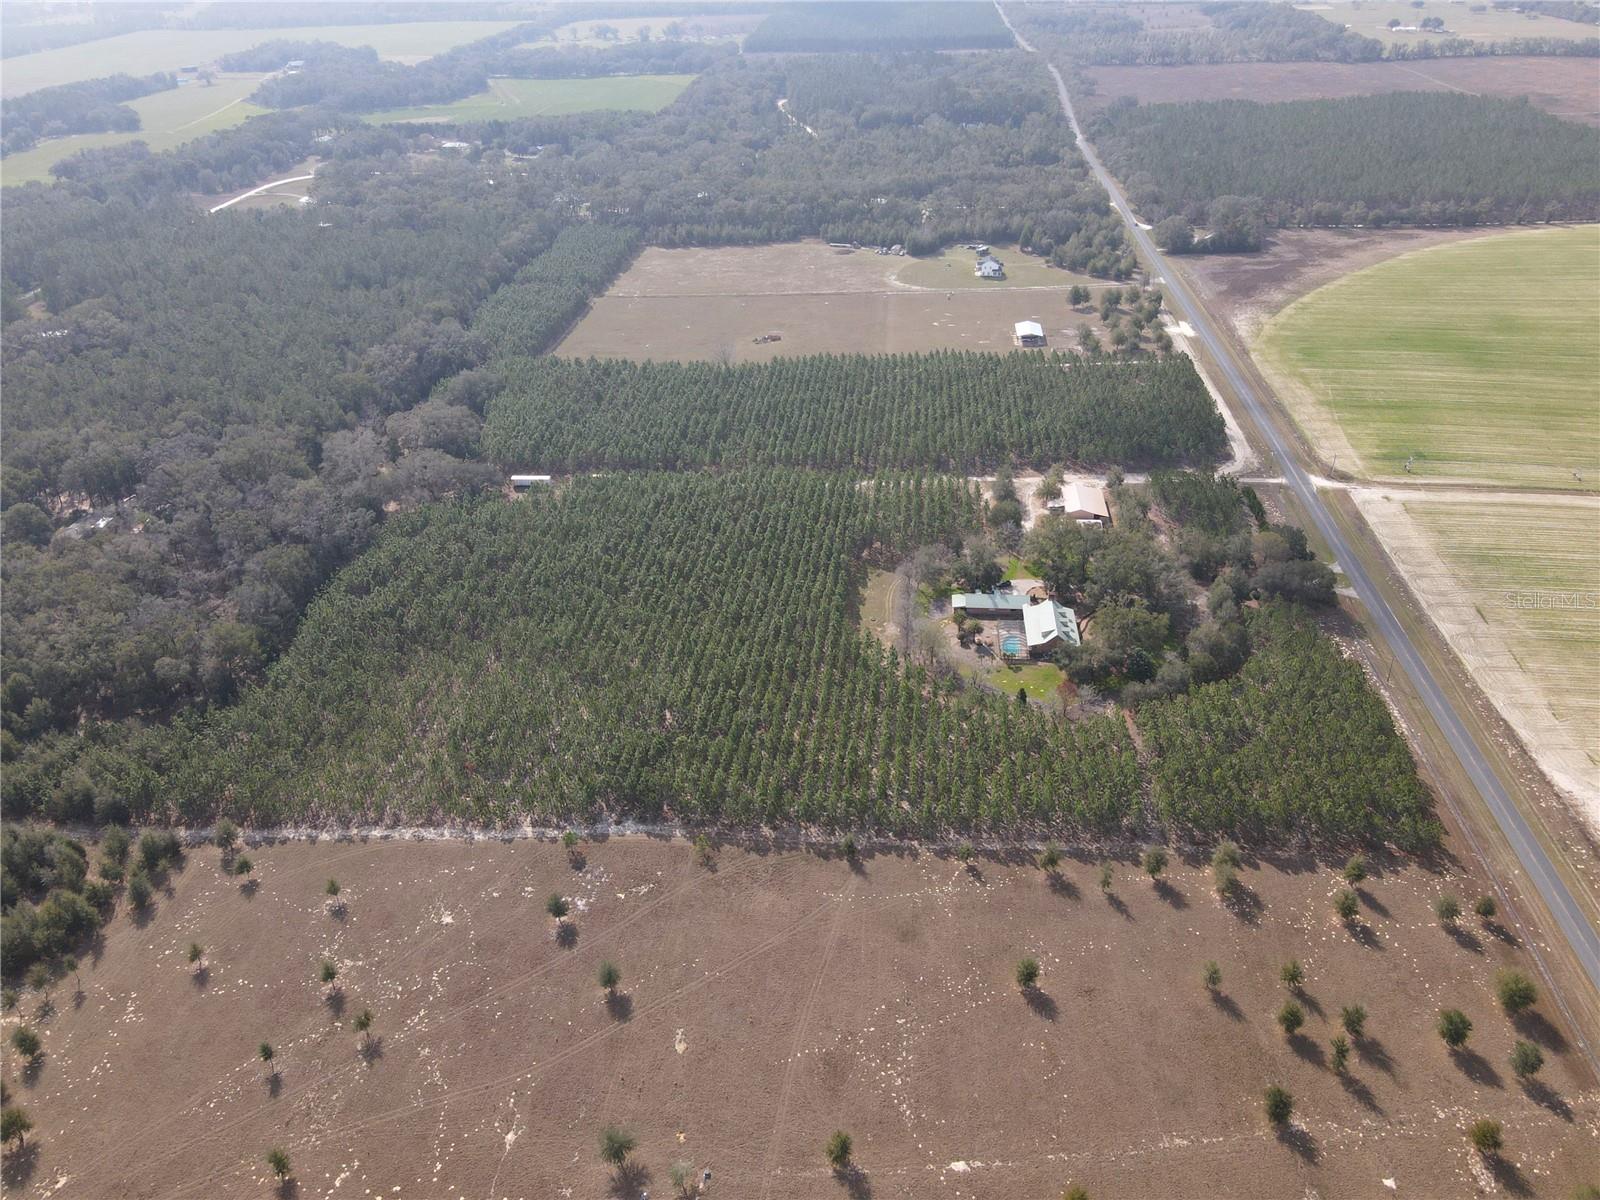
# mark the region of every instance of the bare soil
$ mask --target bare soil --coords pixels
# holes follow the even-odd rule
[[[1016,321],[1037,320],[1044,326],[1050,348],[1074,350],[1079,326],[1086,323],[1103,339],[1105,328],[1094,311],[1073,309],[1066,301],[1066,288],[1081,278],[1063,272],[1060,287],[924,288],[900,283],[896,273],[915,260],[863,251],[839,252],[817,242],[704,250],[646,249],[554,351],[569,356],[741,361],[765,361],[783,355],[826,353],[897,353],[949,348],[1010,351]],[[776,332],[778,340],[756,341]]]
[[[1267,102],[1346,97],[1400,91],[1452,91],[1502,97],[1527,97],[1532,104],[1558,117],[1600,126],[1600,93],[1593,59],[1532,57],[1481,57],[1350,64],[1295,62],[1175,66],[1101,66],[1087,69],[1097,88],[1084,102],[1090,114],[1122,96],[1131,96],[1141,103],[1155,103],[1241,99]]]
[[[1262,252],[1232,255],[1193,255],[1171,260],[1205,299],[1207,308],[1228,318],[1246,346],[1252,343],[1265,322],[1295,299],[1350,273],[1409,252],[1436,245],[1507,232],[1501,227],[1470,228],[1346,229],[1277,230]]]
[[[1527,964],[1512,932],[1467,918],[1455,935],[1438,928],[1429,905],[1445,889],[1470,900],[1489,885],[1469,866],[1383,868],[1365,884],[1359,930],[1342,927],[1329,907],[1336,876],[1306,861],[1246,862],[1244,900],[1225,908],[1201,865],[1178,863],[1158,890],[1123,858],[1111,893],[1100,892],[1097,860],[1069,855],[1055,887],[1027,863],[982,855],[972,870],[931,852],[868,853],[858,864],[791,850],[721,850],[708,871],[684,844],[636,835],[587,845],[581,870],[549,841],[328,841],[252,847],[260,888],[250,897],[218,869],[216,850],[196,849],[143,921],[119,913],[83,970],[81,1000],[63,983],[45,1020],[43,1065],[26,1081],[8,1064],[8,1084],[37,1122],[27,1150],[6,1164],[10,1196],[191,1197],[274,1195],[263,1155],[277,1145],[291,1157],[296,1197],[665,1197],[673,1161],[711,1170],[710,1197],[1010,1197],[1055,1195],[1071,1180],[1102,1197],[1568,1196],[1593,1168],[1600,1091],[1547,998],[1515,1025],[1493,1005],[1494,969]],[[1305,964],[1307,1028],[1291,1041],[1276,1026],[1281,962]],[[1341,1006],[1359,1001],[1371,1016],[1343,1081],[1326,1065]],[[636,1171],[618,1177],[597,1159],[597,1131],[613,1122],[637,1135]],[[1505,1123],[1506,1161],[1488,1168],[1467,1148],[1463,1127],[1482,1115]],[[1516,1036],[1541,1042],[1550,1061],[1532,1092],[1514,1081],[1505,1059]],[[1476,1024],[1466,1054],[1449,1054],[1431,1028],[1442,1006],[1462,1007]],[[1296,1123],[1280,1135],[1264,1122],[1260,1095],[1273,1082],[1295,1094]],[[858,1174],[838,1180],[823,1161],[822,1144],[836,1127],[853,1135]],[[558,890],[574,900],[574,943],[558,945],[543,899]],[[325,1004],[315,973],[323,955],[340,965],[342,1015]],[[1015,962],[1031,953],[1043,964],[1039,990],[1024,996],[1011,980]],[[609,1004],[594,980],[602,959],[620,965],[623,985]],[[349,909],[341,921],[324,911],[323,880],[338,877]],[[349,1017],[372,1007],[374,1044],[363,1055]],[[205,947],[209,971],[196,980],[184,959],[191,940]],[[269,1082],[254,1051],[262,1039],[275,1045],[278,1075]],[[1201,987],[1200,966],[1214,957],[1224,976],[1216,996]]]

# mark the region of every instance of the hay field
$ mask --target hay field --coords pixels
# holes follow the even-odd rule
[[[1556,17],[1492,9],[1474,13],[1467,5],[1436,0],[1417,6],[1405,0],[1340,0],[1334,3],[1314,3],[1295,6],[1314,13],[1340,26],[1349,26],[1356,34],[1379,39],[1390,45],[1412,45],[1453,36],[1479,41],[1503,41],[1519,38],[1555,38],[1579,40],[1597,36],[1596,27]],[[1438,17],[1444,20],[1446,33],[1400,32],[1387,29],[1387,21],[1396,19],[1406,26],[1416,26],[1426,17]]]
[[[487,90],[451,103],[395,109],[369,115],[366,119],[373,123],[412,122],[458,122],[498,120],[602,110],[637,110],[655,112],[671,103],[694,79],[695,75],[640,75],[561,79],[491,79]]]
[[[1430,248],[1357,272],[1301,298],[1267,323],[1257,344],[1257,356],[1313,445],[1340,470],[1389,480],[1415,478],[1594,492],[1600,482],[1600,225],[1523,231]]]
[[[0,95],[12,96],[55,85],[103,77],[121,72],[140,75],[203,63],[271,41],[328,41],[356,47],[371,46],[383,58],[412,63],[515,27],[520,22],[467,20],[358,25],[215,30],[146,30],[6,59],[0,86]]]
[[[1600,833],[1600,571],[1600,501],[1580,497],[1516,500],[1477,497],[1469,493],[1379,495],[1357,494],[1358,505],[1418,595],[1424,607],[1493,702],[1554,781],[1583,802],[1585,814]]]
[[[30,150],[0,159],[0,185],[9,186],[35,181],[51,182],[50,167],[77,152],[143,141],[155,152],[168,151],[196,138],[235,125],[267,110],[247,101],[263,76],[256,74],[220,74],[212,87],[193,84],[129,101],[128,105],[140,114],[142,128],[138,131],[80,134],[46,140]]]

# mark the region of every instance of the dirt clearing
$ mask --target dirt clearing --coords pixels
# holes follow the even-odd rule
[[[965,276],[945,290],[902,282],[942,271],[940,258],[922,260],[861,250],[842,252],[816,242],[767,246],[684,250],[647,248],[553,352],[564,356],[761,362],[783,355],[826,353],[897,353],[944,349],[1012,351],[1014,324],[1027,319],[1043,325],[1050,349],[1075,350],[1080,324],[1104,337],[1104,326],[1094,311],[1069,306],[1066,289],[1085,278],[1060,270],[1060,286],[985,286]],[[1032,259],[1025,260],[1035,277],[1045,269]]]
[[[1247,891],[1231,911],[1214,898],[1204,869],[1177,864],[1160,890],[1124,859],[1102,895],[1097,861],[1068,858],[1054,887],[1036,867],[979,857],[972,871],[932,854],[867,855],[858,865],[796,852],[721,851],[708,871],[685,844],[635,836],[585,846],[582,870],[550,842],[328,842],[251,848],[260,888],[250,897],[219,871],[216,850],[196,849],[141,923],[119,914],[83,970],[81,1002],[64,982],[40,1028],[46,1050],[32,1082],[9,1081],[38,1128],[7,1168],[13,1196],[190,1198],[270,1194],[266,1150],[286,1150],[299,1198],[665,1196],[675,1160],[712,1173],[710,1197],[1011,1197],[1056,1195],[1070,1180],[1106,1197],[1472,1196],[1487,1189],[1565,1198],[1592,1166],[1600,1095],[1547,998],[1514,1026],[1492,1002],[1495,968],[1525,963],[1512,933],[1469,916],[1454,936],[1439,928],[1429,906],[1445,890],[1470,900],[1489,886],[1474,875],[1378,870],[1365,885],[1355,934],[1331,912],[1336,876],[1301,862],[1244,869]],[[1292,1041],[1277,1026],[1280,964],[1293,957],[1305,965],[1307,1027]],[[1327,1066],[1341,1006],[1359,1002],[1371,1015],[1342,1082]],[[1507,1153],[1497,1179],[1468,1150],[1463,1127],[1484,1115],[1505,1123]],[[609,1123],[636,1135],[635,1173],[616,1180],[597,1158],[597,1134]],[[1517,1036],[1541,1043],[1548,1061],[1533,1091],[1518,1085],[1505,1062]],[[1440,1007],[1461,1007],[1475,1023],[1466,1054],[1451,1056],[1431,1028]],[[835,1128],[852,1134],[859,1176],[839,1182],[823,1161],[822,1144]],[[1275,1082],[1296,1096],[1296,1124],[1278,1136],[1262,1118],[1262,1090]],[[544,900],[555,891],[572,900],[574,938],[559,945]],[[323,956],[337,964],[345,999],[335,1012],[315,978]],[[1011,978],[1022,955],[1042,963],[1039,990],[1023,996]],[[609,1003],[595,979],[602,960],[621,968],[621,986]],[[376,1017],[365,1055],[349,1022],[366,1006]],[[326,878],[343,884],[344,919],[324,911]],[[185,960],[190,941],[204,946],[208,971],[197,979]],[[1223,970],[1216,995],[1200,984],[1206,959]],[[275,1046],[275,1078],[256,1059],[260,1041]]]
[[[1508,98],[1526,96],[1533,105],[1555,116],[1600,125],[1600,95],[1593,58],[1483,57],[1479,58],[1441,58],[1411,62],[1341,63],[1292,62],[1175,66],[1103,66],[1087,68],[1096,90],[1085,102],[1091,114],[1125,95],[1142,103],[1157,103],[1240,99],[1269,102],[1348,97],[1400,91],[1453,91]]]

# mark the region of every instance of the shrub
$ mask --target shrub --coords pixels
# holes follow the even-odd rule
[[[852,860],[857,856],[858,850],[857,842],[852,834],[846,834],[841,843],[840,847],[841,851],[846,858]]]
[[[570,910],[569,902],[559,893],[552,893],[547,900],[546,909],[548,914],[559,922],[565,919]]]
[[[1476,1151],[1486,1157],[1497,1156],[1503,1147],[1502,1127],[1500,1122],[1486,1118],[1474,1121],[1467,1131],[1468,1140]]]
[[[621,973],[619,968],[613,963],[608,960],[600,964],[597,973],[597,978],[600,986],[613,995],[621,980]]]
[[[20,999],[19,994],[15,988],[6,987],[0,990],[0,1008],[7,1012],[15,1009]]]
[[[364,1042],[370,1039],[371,1030],[376,1017],[370,1008],[365,1008],[352,1020],[352,1028],[362,1035]]]
[[[1348,922],[1354,921],[1359,911],[1359,901],[1354,891],[1349,889],[1341,889],[1334,897],[1333,906],[1336,913],[1343,921]]]
[[[0,1141],[7,1145],[16,1142],[19,1149],[24,1145],[26,1134],[33,1129],[33,1123],[24,1110],[17,1106],[7,1106],[0,1110]]]
[[[701,832],[694,840],[693,846],[698,863],[703,867],[710,867],[714,860],[714,848],[708,836]]]
[[[137,846],[139,864],[149,873],[156,874],[179,862],[182,856],[182,845],[177,835],[169,830],[148,830],[140,836]]]
[[[1344,867],[1342,874],[1347,883],[1354,886],[1365,880],[1367,873],[1365,859],[1361,854],[1357,853],[1350,857]]]
[[[1510,1015],[1515,1016],[1535,1003],[1538,995],[1536,986],[1526,975],[1514,970],[1503,970],[1497,975],[1496,986],[1497,997],[1504,1010]]]
[[[1304,981],[1304,970],[1299,960],[1290,960],[1280,968],[1280,981],[1292,992],[1299,991]]]
[[[1449,927],[1459,918],[1461,910],[1459,901],[1455,896],[1448,894],[1443,894],[1434,903],[1433,910],[1441,925]]]
[[[1237,885],[1238,881],[1237,869],[1228,863],[1213,864],[1212,869],[1215,889],[1219,897],[1227,897]]]
[[[1367,1017],[1366,1011],[1362,1005],[1356,1004],[1341,1008],[1341,1027],[1353,1038],[1359,1039],[1363,1036]]]
[[[1236,870],[1240,868],[1242,864],[1241,854],[1238,845],[1231,840],[1224,840],[1215,848],[1211,860],[1213,868],[1224,865],[1228,866]]]
[[[1346,1068],[1351,1046],[1343,1035],[1336,1035],[1330,1042],[1331,1057],[1330,1061],[1331,1069],[1337,1074],[1343,1074]]]
[[[341,888],[337,880],[333,878],[329,878],[325,885],[325,894],[330,897],[336,897],[340,894]]]
[[[1015,979],[1019,987],[1025,990],[1033,988],[1037,983],[1040,976],[1040,967],[1038,961],[1030,956],[1022,958],[1017,964],[1015,970]]]
[[[1109,861],[1102,864],[1099,880],[1099,886],[1104,891],[1110,891],[1113,881],[1113,866]]]
[[[240,856],[236,862],[234,868],[234,874],[242,878],[245,878],[251,875],[254,869],[254,865],[251,859],[247,856]]]
[[[1537,1074],[1544,1064],[1544,1057],[1539,1047],[1529,1042],[1519,1040],[1514,1045],[1509,1058],[1510,1065],[1515,1075],[1519,1078],[1525,1079]]]
[[[286,1153],[280,1148],[274,1148],[267,1153],[266,1162],[277,1178],[281,1180],[286,1179],[290,1173],[291,1168],[289,1159]]]
[[[1465,1045],[1473,1026],[1471,1020],[1460,1010],[1448,1009],[1441,1011],[1436,1026],[1439,1035],[1451,1049],[1455,1049]]]
[[[195,942],[191,942],[188,948],[187,955],[187,961],[191,964],[199,962],[203,956],[203,949],[199,943]]]
[[[1479,897],[1474,904],[1474,913],[1485,922],[1491,920],[1497,915],[1497,904],[1493,897],[1487,894]]]
[[[103,832],[100,843],[100,849],[106,859],[120,866],[126,862],[131,843],[130,837],[127,830],[120,826],[111,826]]]
[[[601,1160],[612,1167],[621,1167],[636,1147],[636,1139],[632,1134],[616,1126],[608,1126],[601,1131],[599,1138],[599,1152]]]
[[[1155,881],[1164,871],[1168,863],[1168,854],[1164,848],[1158,846],[1148,848],[1143,855],[1141,864],[1144,871]]]
[[[218,823],[215,829],[213,840],[216,847],[226,853],[232,850],[239,837],[239,828],[233,821],[227,818],[223,818]]]
[[[1304,1010],[1296,1001],[1287,1001],[1277,1013],[1277,1020],[1287,1036],[1294,1036],[1304,1024],[1305,1017]]]
[[[150,902],[153,894],[153,889],[148,877],[141,869],[137,869],[129,876],[126,892],[130,904],[137,910],[144,910]]]
[[[836,1130],[830,1137],[825,1146],[825,1156],[830,1165],[837,1169],[841,1169],[847,1165],[851,1158],[853,1147],[851,1137],[841,1130]]]
[[[319,981],[325,985],[334,982],[338,973],[336,965],[330,959],[322,959],[319,971]]]
[[[1293,1111],[1293,1096],[1279,1085],[1272,1085],[1267,1088],[1264,1096],[1266,1116],[1275,1125],[1282,1125],[1290,1119]]]
[[[1222,975],[1219,964],[1214,961],[1208,961],[1204,966],[1202,975],[1204,986],[1208,989],[1213,990],[1220,986]]]
[[[1037,859],[1038,865],[1044,872],[1051,873],[1056,872],[1061,860],[1061,851],[1052,841],[1045,844]]]
[[[37,1059],[42,1054],[42,1042],[37,1033],[30,1027],[25,1025],[16,1027],[11,1036],[12,1046],[23,1059],[30,1061]]]

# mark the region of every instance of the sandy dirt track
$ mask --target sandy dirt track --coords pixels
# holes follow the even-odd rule
[[[1489,992],[1494,968],[1522,960],[1511,933],[1467,920],[1455,938],[1438,928],[1428,906],[1446,888],[1470,900],[1486,881],[1409,867],[1368,880],[1359,937],[1337,923],[1329,907],[1335,876],[1299,862],[1244,871],[1248,900],[1230,911],[1213,898],[1203,868],[1178,866],[1163,893],[1124,861],[1110,899],[1100,893],[1096,863],[1069,859],[1055,888],[1031,865],[980,861],[971,873],[946,856],[869,856],[856,869],[836,858],[723,849],[712,872],[697,865],[687,844],[634,836],[588,846],[581,871],[549,842],[322,842],[251,849],[261,886],[252,898],[218,870],[216,850],[197,849],[143,923],[119,915],[84,973],[81,1004],[59,988],[38,1077],[12,1086],[38,1122],[31,1152],[9,1165],[10,1196],[189,1197],[270,1195],[263,1153],[278,1144],[291,1155],[298,1197],[666,1196],[668,1166],[679,1158],[714,1173],[709,1197],[1010,1197],[1055,1195],[1071,1179],[1101,1197],[1472,1196],[1486,1179],[1505,1192],[1566,1197],[1593,1161],[1600,1093],[1546,1005],[1514,1029]],[[1342,1084],[1325,1062],[1340,1006],[1357,1000],[1371,1012],[1369,1032]],[[1277,967],[1292,956],[1307,968],[1306,1035],[1288,1043],[1272,1018],[1284,998]],[[615,1121],[638,1135],[640,1173],[619,1183],[596,1158],[597,1130]],[[1497,1182],[1467,1150],[1462,1127],[1483,1114],[1505,1122],[1509,1152]],[[1546,1045],[1545,1088],[1525,1092],[1504,1064],[1514,1036]],[[1452,1059],[1430,1028],[1437,1008],[1461,1006],[1476,1023],[1470,1054]],[[1296,1094],[1300,1124],[1281,1138],[1263,1123],[1260,1091],[1274,1081]],[[860,1178],[835,1181],[820,1152],[834,1127],[853,1133]],[[574,899],[577,944],[557,946],[542,901],[556,889]],[[325,1006],[313,977],[322,955],[337,961],[347,994],[342,1019]],[[1042,989],[1030,1001],[1010,981],[1013,963],[1030,952],[1043,963]],[[364,1062],[347,1019],[370,1004],[379,1048]],[[609,1008],[593,978],[602,958],[622,967],[621,997]],[[337,875],[350,908],[342,922],[323,912],[323,881]],[[191,939],[206,947],[209,975],[195,982],[183,958]],[[278,1081],[269,1085],[254,1054],[261,1039],[277,1047]],[[1210,998],[1198,980],[1204,959],[1222,964],[1222,991]]]

